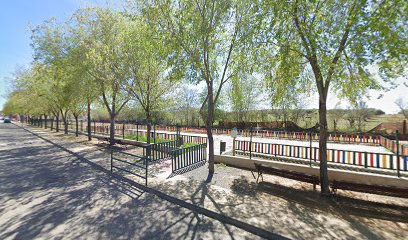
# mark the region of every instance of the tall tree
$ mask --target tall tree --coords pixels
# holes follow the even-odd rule
[[[406,5],[406,1],[398,0],[389,1],[385,0],[375,1],[357,0],[323,1],[308,1],[291,0],[287,1],[267,1],[261,2],[258,16],[261,32],[258,41],[268,46],[269,53],[261,55],[267,57],[272,56],[280,56],[278,61],[265,62],[274,65],[285,62],[287,67],[283,74],[289,82],[282,80],[285,86],[294,81],[301,81],[307,74],[312,73],[314,85],[319,95],[319,116],[320,138],[319,142],[321,193],[326,196],[329,192],[329,187],[327,167],[327,99],[330,89],[339,92],[340,96],[354,99],[367,89],[379,87],[379,82],[374,78],[370,67],[379,68],[379,74],[384,80],[389,82],[392,78],[402,73],[407,61],[406,53],[408,46],[406,37],[407,33]]]
[[[75,70],[70,63],[70,58],[68,57],[69,51],[72,46],[72,42],[67,33],[67,29],[65,24],[59,23],[53,18],[32,29],[32,46],[34,50],[34,57],[35,61],[33,65],[35,74],[35,81],[41,89],[40,95],[46,98],[50,103],[54,103],[53,109],[58,119],[58,114],[62,117],[64,125],[64,133],[68,134],[68,114],[70,110],[71,104],[76,98],[75,92],[71,90],[77,83],[77,79],[74,74]]]
[[[241,122],[245,121],[249,121],[249,111],[255,109],[261,95],[261,86],[257,78],[253,77],[253,76],[240,73],[241,77],[233,78],[230,84],[230,87],[228,92],[228,96],[231,107],[236,116],[236,121]]]
[[[404,101],[402,98],[398,98],[394,103],[397,105],[400,110],[400,113],[406,118],[404,119],[408,119],[408,102]]]
[[[180,0],[174,1],[156,0],[151,6],[147,6],[146,12],[151,16],[155,16],[162,32],[166,36],[167,42],[175,51],[173,58],[175,68],[185,68],[186,78],[195,83],[204,81],[206,86],[206,98],[202,103],[200,112],[204,114],[204,106],[208,110],[205,116],[209,151],[209,172],[214,173],[214,142],[212,130],[215,106],[224,85],[240,71],[251,74],[250,54],[253,46],[247,43],[250,38],[249,23],[251,6],[247,1],[211,0],[190,1]]]
[[[151,143],[151,126],[154,113],[161,111],[169,102],[172,91],[174,91],[177,83],[172,77],[172,71],[167,65],[166,59],[170,53],[167,47],[159,36],[155,25],[141,19],[139,15],[132,15],[123,26],[123,34],[122,43],[127,74],[127,81],[124,82],[123,89],[128,90],[135,101],[138,102],[144,111],[147,124],[147,143]]]
[[[109,114],[110,120],[110,143],[112,146],[115,142],[114,138],[115,134],[115,119],[122,109],[130,99],[128,91],[124,91],[121,87],[127,79],[126,65],[124,56],[123,45],[123,27],[126,23],[125,17],[120,13],[108,8],[102,8],[97,7],[93,8],[87,8],[81,9],[75,13],[74,17],[77,27],[82,31],[82,40],[85,47],[84,49],[86,56],[86,65],[88,68],[88,74],[90,74],[98,87],[99,94],[101,95],[102,101]]]

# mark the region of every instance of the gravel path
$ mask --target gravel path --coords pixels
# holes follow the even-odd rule
[[[0,239],[257,239],[257,237],[237,228],[226,225],[212,219],[198,215],[186,209],[166,201],[111,177],[104,172],[98,171],[71,154],[57,147],[14,125],[0,123]],[[107,162],[108,156],[92,146],[65,141],[63,146],[82,153],[80,157],[86,157],[96,162]]]

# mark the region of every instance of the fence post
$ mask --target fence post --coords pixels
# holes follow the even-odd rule
[[[236,146],[235,145],[236,137],[234,137],[233,140],[233,156],[235,156]]]
[[[125,122],[123,122],[122,129],[122,137],[124,140],[125,130]]]
[[[138,138],[139,134],[139,124],[137,121],[136,126],[136,131],[137,129],[136,134],[136,138],[138,142],[139,140]]]
[[[180,127],[177,123],[176,128],[176,134],[177,146],[178,148],[181,144],[180,137]]]
[[[399,157],[400,159],[399,154],[399,137],[398,139],[399,130],[396,130],[396,147],[397,163],[397,176],[400,177],[400,161]]]
[[[145,186],[149,185],[148,184],[148,167],[150,158],[148,153],[147,157],[146,155],[145,158],[145,167],[146,173],[145,173],[146,175],[145,178],[146,176],[145,181]],[[149,151],[147,152],[150,152],[150,145],[151,147],[150,143],[147,147]]]
[[[367,161],[368,163],[368,154],[366,151],[364,154],[364,166],[366,169],[368,165]]]
[[[154,137],[153,135],[154,144],[156,144],[156,125],[155,123],[153,127],[154,129]]]
[[[312,134],[313,133],[309,132],[309,139],[310,145],[309,158],[310,162],[309,160],[310,166],[311,168],[312,164]]]
[[[250,159],[252,159],[252,134],[253,130],[251,126],[250,131],[250,141],[249,145],[250,143],[249,149],[250,155]]]

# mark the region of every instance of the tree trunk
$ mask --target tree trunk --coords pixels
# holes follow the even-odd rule
[[[152,118],[151,116],[150,109],[149,105],[148,105],[145,110],[147,125],[147,129],[146,136],[147,140],[146,141],[149,145],[151,141],[151,135],[150,137],[151,129],[151,118]]]
[[[80,136],[79,135],[78,130],[79,132],[78,125],[78,116],[76,115],[74,115],[75,120],[76,124],[76,137]]]
[[[208,166],[210,174],[214,173],[214,141],[212,131],[213,120],[214,112],[214,102],[212,84],[208,84],[208,110],[206,128],[207,126],[207,137],[209,153],[209,156],[208,160],[209,166]]]
[[[115,128],[114,130],[115,124],[115,115],[114,111],[115,111],[113,107],[112,109],[112,113],[110,115],[110,144],[112,147],[115,143],[115,138],[114,140],[115,134]]]
[[[67,116],[64,117],[63,115],[64,129],[64,134],[68,134],[68,123]]]
[[[50,127],[52,132],[53,130],[54,126],[53,128],[54,124],[54,117],[52,117],[51,122],[51,126]]]
[[[59,124],[60,126],[59,121],[59,115],[60,114],[56,115],[56,132],[59,132]]]
[[[47,115],[44,114],[44,126],[46,130],[47,128],[47,118],[48,120]]]
[[[325,96],[320,96],[319,101],[319,122],[320,122],[319,126],[320,134],[319,140],[320,172],[321,195],[327,195],[330,193],[329,184],[327,165],[327,136],[328,132],[327,123],[327,108],[326,103],[327,95]]]
[[[90,106],[91,104],[89,100],[87,103],[87,127],[88,141],[91,141],[92,140],[91,133],[92,135],[91,122],[91,110]]]

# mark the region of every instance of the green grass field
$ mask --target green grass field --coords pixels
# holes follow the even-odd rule
[[[363,132],[367,132],[384,122],[396,122],[400,123],[404,120],[404,116],[400,114],[385,114],[383,115],[375,115],[370,118],[363,124],[362,129]],[[342,132],[355,132],[357,131],[356,127],[351,129],[349,123],[346,119],[337,120],[337,125],[336,130]],[[307,119],[304,121],[301,119],[298,124],[299,126],[304,128],[314,126],[318,121],[318,116],[316,112],[311,119]],[[328,121],[328,125],[329,131],[334,131],[334,116],[329,112],[327,117]]]

